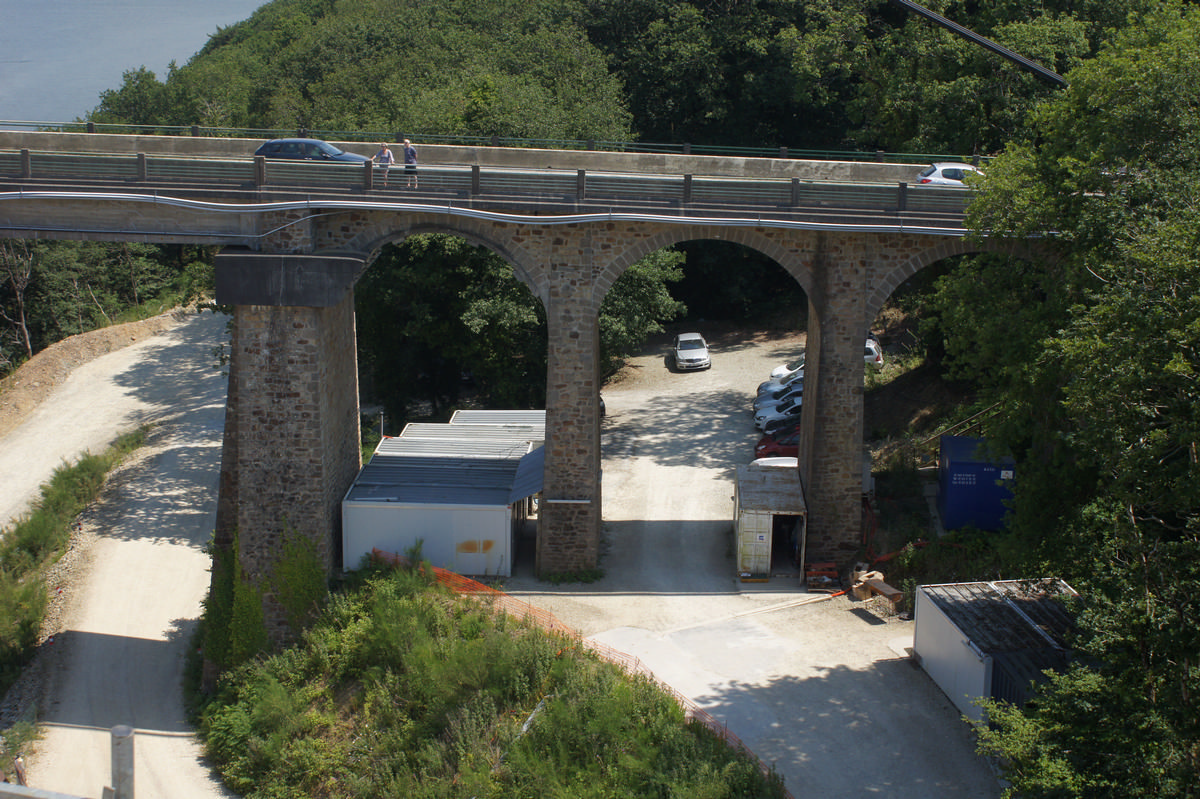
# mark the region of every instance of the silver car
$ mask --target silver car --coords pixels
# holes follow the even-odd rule
[[[970,164],[951,162],[938,162],[931,165],[919,173],[917,180],[917,184],[930,185],[964,186],[964,178],[969,174],[983,175],[982,171]]]
[[[710,368],[711,364],[710,356],[706,342],[700,333],[683,333],[675,336],[673,347],[675,365],[678,370],[693,370]]]

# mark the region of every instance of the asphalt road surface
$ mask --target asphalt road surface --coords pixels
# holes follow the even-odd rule
[[[733,466],[749,461],[756,436],[749,410],[751,394],[773,365],[795,356],[797,339],[755,339],[709,335],[715,345],[712,370],[683,375],[668,370],[665,341],[656,343],[604,391],[609,416],[603,426],[604,574],[596,583],[553,586],[532,579],[528,545],[505,587],[588,636],[637,657],[662,680],[706,709],[784,776],[794,796],[874,795],[898,799],[999,797],[1000,786],[952,705],[910,658],[912,623],[879,618],[849,598],[803,593],[792,579],[752,585],[735,579],[732,536]],[[0,441],[0,474],[41,457],[29,478],[39,486],[55,465],[104,444],[144,420],[160,422],[139,460],[115,475],[104,500],[84,518],[92,542],[65,587],[64,630],[49,647],[61,647],[39,711],[44,736],[28,765],[31,786],[93,797],[110,781],[110,729],[122,723],[134,727],[138,799],[224,797],[184,719],[179,690],[183,658],[209,583],[204,549],[213,525],[225,386],[209,351],[223,339],[223,318],[208,315],[80,367],[32,417]],[[6,479],[0,491],[0,508],[21,506],[30,494]]]

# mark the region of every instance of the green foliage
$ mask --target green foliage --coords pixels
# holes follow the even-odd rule
[[[235,576],[237,572],[236,563],[236,546],[229,549],[210,547],[212,577],[209,592],[203,601],[203,630],[202,647],[205,657],[223,671],[235,665],[231,655],[230,630],[233,614]]]
[[[290,527],[285,526],[283,554],[275,563],[269,581],[269,587],[273,596],[283,608],[289,628],[297,631],[303,629],[315,616],[326,600],[328,591],[325,569],[317,553],[314,543]]]
[[[373,0],[320,3],[307,0],[275,0],[260,7],[250,19],[219,32],[198,55],[181,68],[173,65],[163,82],[144,69],[127,73],[121,88],[105,93],[90,119],[156,125],[199,124],[218,127],[401,130],[425,133],[575,139],[627,140],[629,119],[618,84],[608,73],[602,57],[573,22],[575,4],[538,0],[521,4],[453,0],[396,4]]]
[[[248,797],[296,795],[341,797],[578,796],[780,796],[779,780],[764,780],[755,762],[729,749],[706,729],[684,723],[677,704],[645,680],[628,678],[564,641],[436,587],[421,570],[368,571],[360,587],[334,596],[318,622],[305,633],[302,645],[247,664],[228,675],[220,696],[206,708],[202,725],[206,747],[231,789]]]
[[[682,280],[684,254],[673,250],[659,250],[633,264],[612,284],[601,305],[599,319],[601,362],[602,372],[614,370],[626,357],[639,352],[649,335],[663,331],[663,323],[671,320],[686,311],[685,305],[672,297],[668,284]]]
[[[235,570],[228,636],[228,656],[232,664],[238,664],[255,657],[267,650],[269,645],[265,624],[262,593],[241,574],[240,563]]]
[[[42,486],[41,496],[32,509],[10,527],[0,532],[0,619],[6,620],[0,627],[0,695],[19,678],[22,668],[33,657],[49,593],[42,578],[45,568],[56,560],[67,547],[78,516],[101,492],[106,475],[128,455],[144,443],[146,430],[140,429],[122,436],[101,455],[86,454],[74,465],[65,464],[56,469],[48,483]]]
[[[212,290],[212,249],[196,246],[60,241],[0,242],[0,365],[17,366],[21,360],[66,337],[131,319],[144,318],[193,301]],[[28,258],[28,271],[22,276],[14,273],[14,262]],[[24,345],[28,335],[29,351]]]
[[[942,287],[942,321],[956,331],[947,353],[982,352],[977,374],[1007,409],[991,434],[1020,455],[1012,529],[1016,567],[1063,575],[1082,595],[1077,668],[1050,681],[1026,710],[992,708],[994,728],[983,733],[987,749],[1002,756],[1015,793],[1032,796],[1194,796],[1200,788],[1199,638],[1200,602],[1196,597],[1200,543],[1200,462],[1196,455],[1200,400],[1200,241],[1196,240],[1200,124],[1193,85],[1200,70],[1200,10],[1168,2],[1124,29],[1102,53],[1069,74],[1070,87],[1034,112],[1032,134],[993,164],[971,216],[974,227],[1012,235],[1055,231],[1040,258],[1030,264],[958,274]],[[990,342],[972,345],[962,339],[971,320],[998,319],[997,305],[1008,308],[1004,326],[1011,334],[1002,347]],[[970,286],[976,280],[1007,292]],[[1001,332],[984,322],[989,337]]]

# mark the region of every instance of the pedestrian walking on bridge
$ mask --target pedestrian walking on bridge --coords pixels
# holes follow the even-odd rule
[[[412,145],[410,139],[403,139],[403,153],[406,177],[406,186],[416,188],[418,183],[417,174],[417,151]]]

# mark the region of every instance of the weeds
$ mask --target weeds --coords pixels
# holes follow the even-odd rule
[[[108,473],[131,453],[143,444],[148,428],[142,428],[119,438],[103,455],[85,454],[76,464],[60,466],[42,488],[40,500],[0,536],[0,616],[5,622],[0,628],[0,696],[20,677],[22,668],[30,661],[36,648],[47,601],[47,593],[42,574],[45,568],[59,558],[68,545],[78,516],[99,494]],[[13,731],[6,731],[5,737],[10,738]]]
[[[206,708],[201,728],[209,751],[231,788],[248,797],[296,795],[337,797],[586,796],[781,796],[780,780],[762,776],[754,759],[732,750],[703,726],[686,723],[676,702],[646,679],[632,678],[565,639],[447,592],[418,568],[370,572],[359,586],[335,595],[300,646],[248,664],[227,677],[221,695]]]

